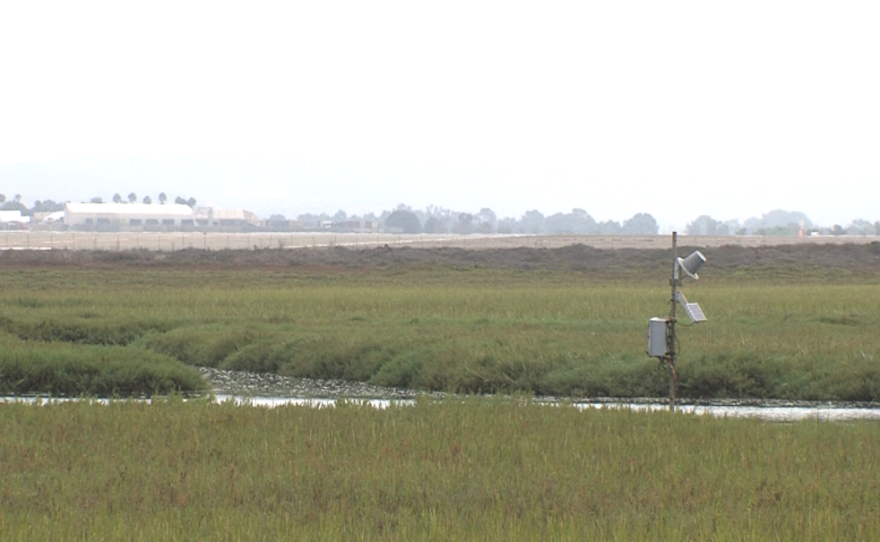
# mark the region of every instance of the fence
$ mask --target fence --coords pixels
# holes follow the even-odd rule
[[[669,235],[640,236],[636,235],[607,236],[591,235],[446,235],[424,234],[415,235],[380,233],[376,234],[334,233],[319,232],[292,233],[140,232],[100,233],[93,232],[4,231],[0,233],[0,250],[97,250],[112,251],[135,250],[174,251],[189,249],[213,250],[326,248],[337,246],[355,249],[368,249],[387,245],[394,247],[406,246],[422,248],[452,247],[468,249],[490,249],[523,247],[538,248],[557,248],[578,243],[598,248],[670,248]],[[680,243],[690,246],[711,247],[726,245],[753,246],[767,246],[785,244],[819,244],[868,243],[879,240],[874,236],[772,237],[752,236],[679,236]]]

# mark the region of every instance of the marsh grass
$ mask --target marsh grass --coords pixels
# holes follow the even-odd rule
[[[295,540],[876,540],[880,535],[880,429],[872,422],[833,424],[810,421],[787,424],[653,412],[590,410],[532,404],[527,398],[421,400],[414,406],[391,406],[383,411],[351,402],[325,409],[291,406],[269,409],[175,399],[147,403],[0,405],[0,536],[5,541],[44,539]]]
[[[0,290],[0,342],[23,341],[32,349],[70,350],[69,358],[101,352],[128,353],[132,359],[177,360],[181,363],[316,378],[341,378],[388,386],[475,393],[523,391],[542,395],[639,397],[666,395],[666,381],[661,367],[645,355],[647,319],[668,313],[668,286],[643,269],[624,274],[550,270],[403,267],[390,269],[288,268],[213,270],[147,269],[41,269],[0,271],[4,286]],[[746,276],[736,268],[685,286],[689,299],[699,301],[710,319],[707,324],[679,326],[681,396],[690,397],[880,400],[880,342],[875,331],[880,323],[880,285],[868,274],[840,274],[834,283],[825,274],[805,269],[800,280],[765,270]],[[0,353],[0,380],[10,373],[10,356]]]
[[[142,349],[69,345],[56,342],[45,343],[19,340],[0,333],[3,349],[0,366],[0,394],[13,395],[32,393],[36,391],[57,396],[77,396],[81,395],[111,397],[139,395],[158,393],[204,391],[205,384],[201,377],[191,369],[175,359]]]

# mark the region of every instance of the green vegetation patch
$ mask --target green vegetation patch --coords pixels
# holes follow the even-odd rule
[[[664,251],[619,252],[573,249],[556,251],[432,252],[405,252],[391,269],[367,260],[396,255],[333,251],[335,265],[242,267],[245,254],[236,254],[233,268],[159,267],[153,266],[86,269],[50,266],[0,271],[0,346],[11,339],[57,348],[90,346],[125,349],[131,359],[141,359],[146,351],[187,364],[321,379],[338,378],[388,386],[470,393],[518,392],[566,397],[602,396],[625,397],[664,396],[667,377],[656,361],[645,356],[647,319],[669,313]],[[683,321],[678,325],[680,396],[692,398],[727,398],[880,400],[880,311],[880,283],[864,271],[877,255],[859,247],[850,252],[808,247],[796,250],[712,249],[702,280],[686,282],[687,298],[700,303],[710,321],[692,326]],[[851,270],[830,280],[817,271],[827,261]],[[741,277],[737,271],[757,260],[765,270],[759,277]],[[632,272],[608,273],[609,265]]]
[[[464,540],[513,541],[650,540],[880,540],[880,426],[873,422],[818,423],[814,420],[786,424],[657,412],[590,410],[535,404],[525,397],[419,400],[415,406],[392,405],[383,411],[352,402],[325,409],[296,406],[267,409],[178,399],[110,404],[62,403],[38,407],[19,404],[0,405],[0,466],[4,475],[0,496],[0,534],[4,541],[55,540],[324,540],[405,541]]]
[[[192,392],[205,390],[205,382],[196,371],[174,359],[141,349],[133,348],[86,346],[72,346],[54,343],[22,342],[6,338],[2,342],[4,351],[0,355],[0,394],[46,393],[58,396],[126,396],[150,394],[166,394],[170,392]]]

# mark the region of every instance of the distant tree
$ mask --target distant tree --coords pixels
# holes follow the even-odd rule
[[[622,233],[622,229],[620,223],[616,221],[609,220],[597,223],[597,227],[598,233],[605,235],[617,235]]]
[[[687,225],[685,230],[688,235],[726,235],[729,233],[729,229],[727,225],[707,215],[702,215]]]
[[[164,192],[160,192],[160,193],[158,196],[158,197],[160,204],[164,205],[165,204],[167,200],[167,196]]]
[[[723,226],[722,231],[726,229],[727,234],[736,234],[742,227],[737,219],[731,219],[723,222]]]
[[[195,198],[194,197],[190,197],[185,203],[192,208],[195,208],[197,202]]]
[[[269,216],[269,221],[278,222],[282,222],[287,220],[284,214],[273,214]]]
[[[6,200],[6,196],[4,194],[0,193],[0,204],[4,203]]]
[[[31,214],[25,205],[14,199],[11,201],[7,201],[2,204],[2,209],[10,211],[19,211],[23,215],[27,216]]]
[[[332,219],[334,223],[342,222],[346,221],[348,217],[345,211],[344,211],[340,209],[333,215]]]
[[[134,203],[137,201],[137,197],[135,193],[133,192],[128,195],[128,199],[129,203]]]
[[[426,221],[424,227],[424,232],[431,234],[439,234],[448,233],[448,229],[444,221],[440,219],[435,216],[430,216]]]
[[[837,224],[834,224],[832,228],[832,234],[836,236],[844,235],[847,233],[845,229],[841,226]]]
[[[509,234],[513,233],[516,229],[517,223],[516,219],[511,217],[507,217],[500,219],[497,223],[497,232],[503,234]]]
[[[576,227],[574,215],[570,214],[556,213],[545,218],[544,225],[545,231],[549,233],[566,233],[570,234],[575,232]]]
[[[659,226],[653,216],[647,213],[638,213],[624,222],[621,228],[622,233],[626,234],[649,235],[656,235],[659,230]]]
[[[487,234],[495,232],[497,227],[497,214],[489,208],[482,208],[476,216],[476,232]]]
[[[121,195],[119,193],[115,193],[112,199],[113,202],[119,204],[117,203],[122,203],[123,200]]]
[[[175,197],[173,202],[179,205],[186,205],[186,200],[179,196]]]
[[[812,227],[812,223],[804,213],[800,212],[792,212],[776,209],[765,214],[760,218],[751,218],[745,221],[743,226],[748,232],[763,235],[797,235],[797,233],[802,227],[808,230]]]
[[[571,213],[574,218],[574,233],[588,234],[595,233],[597,229],[596,221],[584,209],[574,208]]]
[[[146,204],[152,204],[152,200],[150,196],[148,195],[143,198],[143,203]]]
[[[49,200],[39,201],[35,201],[33,209],[31,210],[31,214],[36,213],[50,213],[59,211],[64,210],[64,203],[57,203],[50,199]]]
[[[398,230],[408,234],[413,234],[422,233],[422,227],[416,215],[412,212],[407,210],[400,209],[393,212],[385,218],[385,227],[386,231],[393,230]]]
[[[13,202],[18,203],[20,203],[22,198],[23,197],[19,194],[15,194],[14,199],[13,197]]]
[[[875,221],[874,226],[874,235],[876,235],[880,236],[880,221]]]
[[[90,203],[97,204],[102,204],[104,203],[102,198],[100,197],[93,197],[90,199]]]
[[[874,235],[874,225],[866,220],[862,219],[854,219],[850,225],[847,229],[847,232],[851,235]]]
[[[545,218],[543,214],[536,210],[530,210],[524,214],[520,221],[520,230],[524,233],[529,233],[533,234],[542,233],[544,230],[544,224]]]
[[[469,213],[460,213],[458,219],[456,223],[453,227],[453,233],[460,234],[469,234],[473,232],[473,227],[474,217]]]

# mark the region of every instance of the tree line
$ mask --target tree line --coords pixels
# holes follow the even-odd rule
[[[25,205],[20,194],[16,194],[9,201],[4,194],[0,193],[0,210],[18,211],[24,216],[33,216],[37,213],[52,213],[64,210],[66,202],[57,202],[51,199],[34,201],[32,208]],[[112,203],[128,203],[132,204],[138,202],[138,197],[133,191],[125,198],[118,192],[112,198]],[[174,204],[180,204],[195,208],[197,201],[194,197],[185,198],[178,196],[174,200]],[[166,193],[160,192],[157,199],[160,205],[166,204],[168,199]],[[95,196],[89,199],[88,203],[100,204],[105,203],[102,197]],[[140,201],[144,204],[153,204],[152,198],[148,194]]]
[[[301,214],[295,219],[307,229],[317,228],[322,224],[377,224],[387,231],[399,231],[403,233],[456,234],[490,234],[494,233],[551,234],[637,234],[652,235],[658,233],[659,227],[654,217],[646,213],[639,213],[621,223],[616,221],[597,221],[582,209],[574,209],[568,213],[557,213],[547,216],[537,210],[531,210],[518,218],[510,217],[500,218],[489,208],[482,208],[477,213],[457,211],[431,205],[424,209],[416,209],[401,203],[396,209],[383,211],[380,215],[369,213],[361,216],[348,214],[340,210],[333,215],[323,214]],[[273,215],[269,221],[287,220],[283,215]]]
[[[432,205],[420,210],[401,203],[395,209],[383,211],[379,214],[350,215],[339,209],[334,215],[307,213],[298,215],[295,220],[297,229],[350,229],[370,226],[403,233],[456,234],[546,234],[653,235],[659,233],[659,227],[654,217],[647,213],[639,213],[621,222],[611,220],[597,221],[585,209],[575,208],[566,213],[558,212],[547,216],[537,210],[531,210],[518,217],[498,217],[491,208],[482,208],[477,212],[458,211]],[[829,235],[880,235],[880,221],[871,222],[864,219],[855,219],[846,227],[836,224],[829,227],[815,225],[804,213],[795,211],[773,210],[759,217],[752,217],[741,223],[737,220],[718,220],[708,215],[701,215],[688,224],[683,233],[690,235],[708,235],[713,236],[736,235],[793,236],[814,234]],[[18,211],[24,216],[32,216],[37,213],[50,213],[64,210],[65,204],[50,199],[35,201],[32,207],[25,205],[20,194],[16,194],[10,199],[0,192],[0,210]],[[124,198],[120,192],[113,195],[112,202],[120,204],[138,202],[138,195],[132,191]],[[274,214],[268,218],[268,224],[290,228],[290,223],[284,215]],[[197,201],[194,197],[177,196],[173,202],[195,208]],[[168,203],[168,196],[161,191],[156,199],[160,205]],[[139,200],[144,204],[153,204],[153,199],[148,195]],[[102,197],[92,197],[90,203],[105,203]]]

